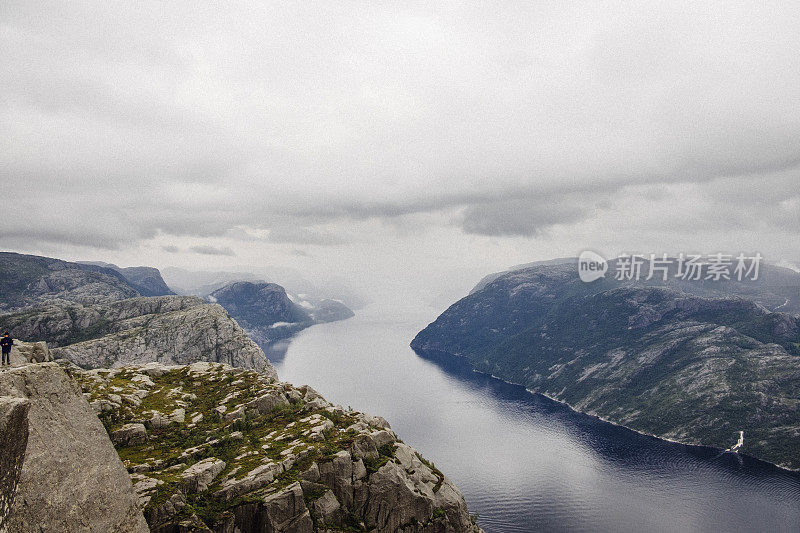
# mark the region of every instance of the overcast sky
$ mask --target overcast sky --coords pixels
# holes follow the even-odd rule
[[[587,247],[611,256],[621,252],[760,252],[772,261],[800,261],[800,5],[796,2],[610,2],[408,2],[128,2],[49,2],[4,0],[0,5],[0,172],[3,188],[0,248],[72,259],[97,259],[128,265],[178,266],[196,269],[291,267],[311,279],[341,278],[374,293],[458,295],[483,275],[520,262],[574,255]]]

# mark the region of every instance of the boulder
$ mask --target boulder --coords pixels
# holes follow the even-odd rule
[[[313,502],[313,508],[315,516],[327,523],[333,523],[337,520],[341,505],[332,491],[328,490],[319,498]]]
[[[11,508],[5,524],[9,533],[26,533],[32,531],[73,531],[113,533],[145,533],[149,531],[128,474],[110,440],[103,425],[94,413],[75,382],[55,363],[41,363],[13,369],[0,374],[0,394],[29,401],[28,423],[29,435],[22,468]]]
[[[364,420],[371,426],[378,429],[390,429],[389,423],[383,417],[379,416],[373,416],[367,415]]]
[[[187,504],[185,497],[181,492],[177,492],[170,497],[166,502],[154,507],[148,508],[146,512],[147,516],[147,521],[153,531],[158,531],[158,525],[170,521],[176,515],[180,513],[186,508]],[[174,524],[170,523],[166,531],[175,531]]]
[[[148,426],[152,429],[159,429],[168,426],[172,421],[162,413],[157,411],[153,411],[151,417],[146,421]]]
[[[402,465],[390,461],[370,476],[366,491],[361,491],[355,503],[356,508],[361,510],[366,522],[377,525],[380,531],[397,531],[405,524],[416,521],[422,523],[432,520],[437,523],[434,531],[473,531],[477,529],[471,522],[463,497],[447,478],[442,477],[438,490],[433,489],[433,483],[425,482],[422,478],[430,479],[429,470],[425,465],[420,467],[427,472],[419,476],[414,475],[410,476]],[[433,519],[435,510],[442,514]]]
[[[226,465],[224,461],[211,457],[196,463],[185,470],[181,475],[182,482],[185,492],[189,493],[194,492],[201,492],[206,490],[211,482],[225,469]]]
[[[331,488],[338,499],[344,507],[351,507],[353,503],[353,486],[352,482],[353,468],[353,461],[349,451],[343,450],[335,454],[332,461],[324,462],[319,464],[320,482]]]
[[[111,438],[114,443],[119,445],[126,446],[130,445],[141,444],[147,441],[147,433],[144,425],[140,423],[130,423],[125,425],[119,429],[111,433]]]
[[[22,342],[17,340],[12,350],[17,352],[22,360],[28,363],[37,363],[53,361],[53,358],[45,342]]]
[[[173,410],[169,416],[170,420],[176,423],[182,424],[185,420],[185,409],[181,408],[176,408],[178,409]]]
[[[246,404],[245,406],[248,411],[252,410],[260,414],[268,414],[275,409],[281,406],[289,405],[289,400],[282,394],[276,392],[272,392],[267,394],[262,395]]]
[[[242,479],[232,479],[224,483],[223,486],[215,495],[219,499],[227,501],[249,492],[257,490],[267,486],[273,481],[276,475],[280,474],[284,470],[280,464],[270,462],[259,466],[249,472],[247,476]]]

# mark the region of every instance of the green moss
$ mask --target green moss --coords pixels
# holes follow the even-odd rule
[[[389,461],[389,457],[383,455],[379,455],[376,457],[364,457],[363,459],[364,465],[369,475],[370,475],[376,472]]]
[[[151,498],[145,507],[145,510],[154,509],[168,501],[180,488],[177,483],[164,483],[156,487],[152,493]]]
[[[434,494],[439,491],[444,481],[444,474],[436,467],[434,463],[429,461],[423,457],[418,453],[416,453],[417,458],[430,469],[437,478],[437,482],[433,489]]]
[[[226,467],[204,493],[187,496],[189,513],[195,513],[209,526],[220,522],[234,507],[262,499],[266,493],[281,489],[298,481],[301,473],[309,468],[313,462],[329,461],[336,454],[351,447],[360,434],[356,430],[346,429],[358,419],[355,414],[330,412],[326,410],[307,411],[304,401],[279,406],[266,415],[248,411],[242,419],[227,421],[214,410],[230,393],[239,392],[229,406],[233,408],[274,389],[274,385],[255,372],[220,368],[201,378],[192,375],[187,367],[173,370],[152,378],[154,385],[138,407],[130,404],[99,415],[108,431],[130,422],[140,422],[150,417],[150,411],[158,411],[167,415],[179,406],[186,410],[186,422],[156,429],[148,428],[149,440],[145,443],[117,448],[120,457],[130,468],[147,463],[153,466],[159,461],[158,469],[145,474],[164,482],[155,489],[147,506],[149,510],[161,505],[180,489],[182,468],[166,471],[171,467],[180,463],[188,467],[204,458],[213,457],[225,461]],[[291,443],[294,448],[292,453],[306,455],[287,471],[280,473],[267,488],[227,502],[216,501],[212,496],[226,479],[241,479],[254,469],[270,461],[278,463],[285,459],[281,454]],[[84,389],[94,397],[106,400],[111,393],[124,394],[145,386],[132,382],[134,371],[125,370],[114,374],[99,374],[107,381],[99,382],[86,376],[78,377]],[[396,444],[382,445],[375,460],[364,460],[369,472],[374,472],[394,456]],[[334,426],[325,430],[323,441],[313,441],[304,433],[328,419]],[[361,531],[364,527],[356,516],[351,522],[345,521],[344,530]],[[190,428],[188,424],[197,413],[204,415],[202,421]],[[190,457],[182,457],[185,451],[194,448],[198,450]],[[317,414],[321,419],[310,422],[304,419]],[[309,494],[310,498],[323,496],[324,491],[319,494]],[[183,394],[169,394],[174,389],[179,389]],[[240,432],[242,437],[232,438],[233,432]]]
[[[396,451],[398,447],[395,443],[386,443],[378,448],[379,454],[390,458],[394,457]]]
[[[194,493],[187,496],[187,502],[191,508],[205,524],[212,526],[221,520],[230,510],[243,505],[260,502],[263,498],[263,494],[260,492],[247,494],[229,501],[223,501],[217,500],[211,497],[211,490],[199,493]]]
[[[321,487],[309,490],[303,490],[304,498],[307,504],[308,504],[320,498],[329,490],[328,487],[324,486],[325,487]]]

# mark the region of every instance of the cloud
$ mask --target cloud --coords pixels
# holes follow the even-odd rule
[[[501,236],[505,235],[532,236],[538,235],[543,231],[556,224],[565,224],[575,222],[589,217],[593,214],[591,210],[575,202],[571,202],[566,199],[560,200],[556,198],[544,198],[540,199],[515,199],[468,207],[463,214],[461,222],[464,232],[484,235]]]
[[[269,232],[268,240],[272,242],[311,245],[320,245],[327,246],[341,244],[346,241],[338,235],[316,231],[301,227],[290,227],[284,226],[271,228]]]
[[[337,248],[364,237],[352,234],[366,220],[399,225],[420,214],[431,232],[454,222],[465,235],[540,238],[556,227],[606,224],[613,205],[624,203],[639,225],[655,224],[686,200],[697,213],[725,211],[727,220],[790,231],[799,210],[793,195],[774,199],[774,183],[800,179],[800,109],[797,105],[800,6],[788,2],[771,5],[718,5],[712,2],[582,4],[510,2],[445,7],[437,4],[328,4],[314,7],[246,2],[223,6],[212,2],[173,2],[145,7],[105,2],[54,4],[37,0],[9,1],[0,4],[0,70],[15,74],[0,77],[0,173],[6,198],[0,244],[6,246],[63,244],[117,250],[162,237],[186,249],[193,238],[221,239],[233,254],[241,227],[268,243]],[[652,196],[659,186],[674,190],[682,183],[697,196],[687,199]],[[731,181],[753,183],[740,194],[724,188]],[[776,209],[767,209],[766,197],[778,202]],[[93,31],[78,31],[89,19]]]
[[[190,246],[189,250],[196,253],[205,255],[222,256],[236,256],[235,252],[229,247],[216,247],[208,245],[197,245],[195,246]]]
[[[161,249],[166,252],[172,254],[178,253],[180,250],[180,248],[174,245],[163,245],[165,246],[161,246]]]

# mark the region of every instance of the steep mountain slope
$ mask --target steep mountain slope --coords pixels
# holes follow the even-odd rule
[[[119,273],[112,269],[99,266],[73,263],[50,258],[6,252],[0,252],[0,312],[5,312],[29,306],[51,303],[56,300],[86,304],[102,303],[140,296],[139,292]]]
[[[772,311],[753,301],[737,297],[719,298],[706,295],[749,291],[762,301],[776,301],[775,284],[761,294],[758,289],[731,284],[721,288],[675,284],[665,287],[601,280],[586,284],[577,279],[575,265],[542,265],[504,274],[452,306],[411,341],[414,350],[443,352],[466,357],[476,368],[567,403],[580,410],[647,433],[685,442],[726,448],[733,444],[740,429],[747,435],[743,451],[784,466],[800,469],[800,423],[796,417],[800,396],[800,317]]]
[[[312,389],[279,383],[263,375],[218,364],[197,363],[190,366],[164,366],[159,364],[111,370],[73,371],[103,421],[133,479],[151,531],[279,531],[478,532],[459,490],[435,467],[398,439],[385,420],[331,405]]]
[[[155,268],[143,266],[133,267],[119,267],[114,264],[97,261],[91,262],[82,262],[78,264],[94,265],[111,269],[116,271],[122,275],[142,296],[156,296],[171,295],[175,294],[166,284],[163,279],[159,270]]]
[[[118,271],[144,296],[154,296],[171,295],[175,294],[165,283],[158,269],[151,267],[140,266],[138,267],[129,267],[119,268]]]
[[[307,322],[311,320],[307,311],[290,300],[283,287],[274,283],[258,282],[233,282],[211,293],[211,300],[225,307],[231,314],[244,323],[253,326],[268,326],[276,322]]]
[[[151,298],[141,297],[103,304],[87,305],[58,303],[38,308],[29,308],[17,313],[0,316],[0,322],[19,338],[32,341],[47,341],[55,358],[63,357],[85,368],[112,367],[159,361],[184,364],[199,361],[225,362],[240,367],[257,370],[274,376],[274,370],[261,349],[255,344],[221,306],[207,303],[197,297],[164,296]]]
[[[326,300],[313,304],[305,301],[303,306],[294,302],[280,285],[264,282],[233,282],[211,293],[209,300],[223,306],[256,342],[263,344],[290,337],[301,330],[314,324],[344,319],[353,316],[353,312],[339,302]]]
[[[32,531],[174,532],[290,531],[479,532],[460,492],[440,471],[397,438],[383,419],[334,407],[311,389],[278,382],[275,372],[261,350],[219,304],[207,304],[201,298],[175,296],[119,298],[99,290],[106,288],[92,276],[84,287],[74,272],[69,290],[28,292],[29,286],[20,282],[15,298],[35,305],[0,316],[0,323],[19,339],[45,341],[51,346],[18,342],[12,353],[13,368],[0,373],[1,485],[0,529],[14,533]],[[284,293],[271,302],[284,313],[279,318],[315,320],[314,314],[292,303]],[[74,267],[36,260],[22,263],[42,267],[27,277],[47,277],[48,268],[107,274],[102,267]],[[256,321],[267,310],[258,291],[241,311]],[[318,308],[326,318],[339,316],[339,305]],[[26,360],[45,360],[56,357],[59,363],[26,364]],[[194,363],[188,366],[166,366],[162,363]],[[82,397],[73,376],[80,380],[84,393]],[[80,367],[115,366],[91,371]],[[20,275],[19,261],[10,269]]]
[[[482,289],[491,282],[508,273],[525,269],[537,266],[550,265],[577,265],[578,258],[558,258],[550,260],[532,262],[518,265],[512,267],[507,270],[486,275],[470,290],[469,294],[472,294]]]

